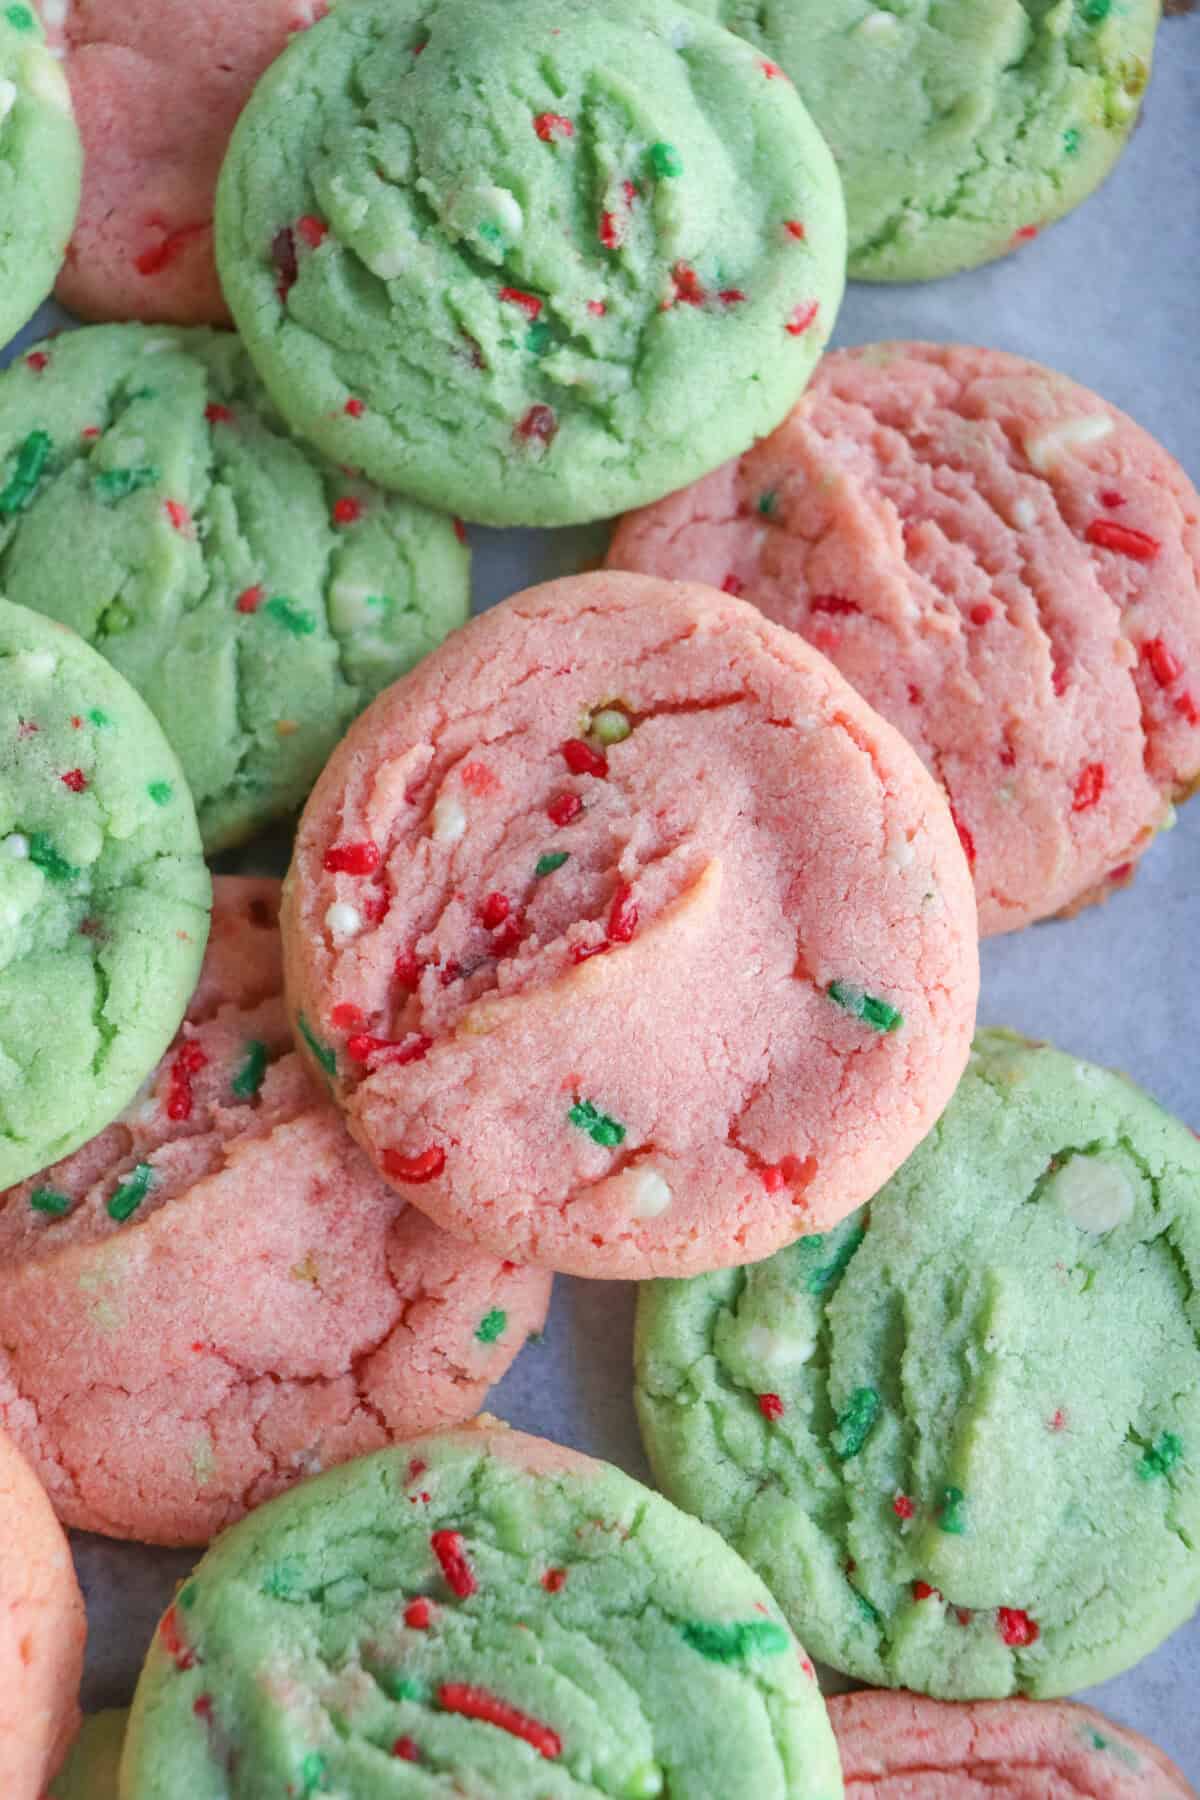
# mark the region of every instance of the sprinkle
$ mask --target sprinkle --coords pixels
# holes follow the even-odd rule
[[[333,524],[339,527],[351,525],[359,521],[363,513],[363,504],[358,500],[349,496],[343,496],[337,500],[333,507],[331,516]]]
[[[579,816],[583,809],[582,799],[574,793],[564,793],[551,802],[547,809],[547,816],[554,825],[561,828],[570,824]]]
[[[285,227],[275,234],[270,245],[271,260],[277,272],[276,293],[281,303],[285,304],[291,289],[295,284],[299,274],[294,234],[291,230]]]
[[[772,517],[777,509],[778,499],[777,490],[765,490],[759,497],[756,504],[759,515],[766,517]]]
[[[530,320],[537,321],[543,309],[543,300],[530,293],[511,287],[502,287],[499,292],[499,298],[502,303],[510,304],[520,309]]]
[[[397,984],[411,991],[417,987],[420,979],[420,964],[413,950],[403,950],[397,954],[393,967],[393,978]]]
[[[432,1609],[430,1602],[423,1598],[418,1598],[409,1603],[404,1612],[404,1622],[410,1629],[423,1630],[428,1629],[431,1621]]]
[[[733,597],[738,597],[742,595],[745,589],[745,582],[737,576],[731,573],[726,576],[722,583],[722,591]]]
[[[1034,225],[1027,225],[1016,230],[1013,235],[1013,242],[1018,243],[1031,241],[1039,235],[1039,228]]]
[[[915,1513],[915,1505],[911,1498],[902,1493],[896,1493],[892,1503],[893,1511],[898,1518],[903,1521],[911,1520]]]
[[[102,471],[93,478],[93,485],[98,498],[106,504],[115,504],[143,488],[153,485],[159,478],[159,470],[151,465],[131,468],[118,468]]]
[[[1110,509],[1118,509],[1126,504],[1125,498],[1118,490],[1110,489],[1100,491],[1099,498],[1102,505]]]
[[[34,351],[25,358],[26,365],[35,373],[41,374],[48,365],[50,359],[47,353],[40,351]]]
[[[757,1403],[762,1416],[769,1422],[775,1422],[784,1416],[785,1406],[781,1397],[776,1393],[764,1393],[757,1396]]]
[[[683,161],[677,149],[671,144],[664,142],[657,142],[651,146],[648,152],[648,159],[652,173],[660,179],[673,179],[683,175]]]
[[[1046,474],[1054,467],[1064,452],[1102,440],[1114,431],[1114,421],[1109,413],[1094,413],[1064,420],[1048,428],[1036,436],[1025,440],[1024,448],[1027,459],[1037,472]]]
[[[263,1082],[268,1060],[267,1046],[259,1040],[249,1040],[244,1047],[244,1062],[231,1083],[233,1093],[240,1099],[248,1099],[257,1094]]]
[[[1190,692],[1185,692],[1174,700],[1175,709],[1192,727],[1200,723],[1200,708]]]
[[[836,1455],[844,1462],[860,1453],[878,1417],[881,1407],[880,1395],[873,1388],[860,1387],[852,1393],[846,1407],[839,1417],[831,1440]]]
[[[839,616],[857,615],[862,611],[857,602],[844,596],[833,594],[821,594],[813,597],[810,602],[810,610],[815,613]]]
[[[562,1740],[557,1732],[482,1688],[468,1683],[444,1683],[437,1689],[437,1701],[442,1710],[493,1725],[525,1741],[548,1760],[555,1760],[562,1752]]]
[[[1084,20],[1090,24],[1098,24],[1107,18],[1111,9],[1111,0],[1084,0],[1081,10]]]
[[[569,854],[565,852],[557,852],[544,855],[538,860],[535,869],[535,876],[540,879],[555,872],[569,860]]]
[[[297,221],[296,230],[310,248],[317,249],[328,235],[328,228],[323,221],[312,215],[303,215]]]
[[[229,424],[233,422],[234,416],[231,410],[222,404],[211,403],[205,406],[205,417],[208,422],[213,424],[220,423]]]
[[[0,840],[0,852],[11,859],[24,860],[30,858],[30,840],[23,834],[14,832]]]
[[[594,299],[587,302],[587,310],[589,314],[595,317],[602,317],[606,315],[608,309],[604,301]]]
[[[558,426],[557,416],[551,407],[541,403],[531,406],[514,428],[514,440],[539,446],[543,449],[548,448],[557,434]]]
[[[1073,792],[1072,811],[1077,813],[1093,808],[1099,801],[1106,785],[1106,771],[1104,763],[1090,763],[1084,767],[1078,778]]]
[[[622,223],[612,211],[604,211],[601,216],[598,236],[603,247],[612,250],[620,247],[624,237],[624,229]]]
[[[705,299],[705,294],[694,268],[681,260],[675,264],[672,271],[673,291],[673,298],[668,304],[680,303],[693,306],[701,306]]]
[[[335,1076],[337,1069],[336,1054],[332,1049],[324,1045],[317,1039],[304,1015],[300,1014],[297,1019],[297,1027],[314,1058],[327,1076]]]
[[[159,806],[164,806],[170,803],[174,791],[171,783],[164,780],[159,780],[148,784],[147,793],[152,802]]]
[[[969,613],[970,620],[974,625],[982,627],[988,623],[995,616],[995,608],[989,603],[984,602],[972,606]]]
[[[819,309],[819,302],[815,301],[797,304],[785,324],[785,330],[789,335],[798,336],[803,335],[815,322]]]
[[[184,535],[194,535],[192,516],[188,508],[182,503],[173,499],[169,499],[164,502],[164,509],[170,523],[175,530]]]
[[[760,62],[761,71],[767,79],[774,79],[784,77],[784,72],[779,65],[769,59],[765,59]]]
[[[297,638],[312,635],[316,629],[316,620],[311,614],[295,607],[289,598],[282,596],[275,596],[267,601],[264,609],[265,613],[284,628],[289,634]]]
[[[1011,1648],[1026,1648],[1036,1642],[1040,1634],[1040,1627],[1024,1610],[1002,1607],[997,1609],[997,1628],[1004,1644]]]
[[[17,449],[13,471],[5,487],[0,492],[0,518],[23,510],[31,504],[51,454],[53,440],[45,430],[35,430],[26,436]]]
[[[149,1164],[139,1163],[128,1180],[118,1186],[107,1203],[107,1210],[111,1218],[120,1223],[126,1222],[140,1206],[156,1179],[154,1171]]]
[[[588,944],[582,943],[576,943],[571,950],[571,960],[573,964],[578,965],[598,955],[607,953],[610,947],[609,942],[605,939],[597,943]]]
[[[422,1185],[436,1179],[444,1170],[446,1158],[444,1149],[440,1146],[432,1146],[416,1156],[409,1157],[390,1149],[383,1152],[383,1164],[385,1173],[393,1179],[409,1185]]]
[[[199,1043],[189,1039],[181,1045],[171,1065],[166,1109],[167,1117],[174,1122],[182,1122],[190,1118],[193,1110],[192,1077],[207,1065],[208,1057]]]
[[[475,1332],[476,1339],[482,1343],[491,1345],[498,1341],[506,1329],[508,1320],[506,1311],[499,1309],[492,1309],[485,1316]]]
[[[158,241],[134,257],[134,268],[140,274],[147,277],[159,274],[171,264],[188,245],[212,230],[212,220],[204,220],[166,232]],[[161,230],[162,226],[160,221],[155,228]]]
[[[195,1666],[196,1658],[194,1651],[185,1643],[176,1606],[172,1605],[165,1612],[160,1622],[158,1634],[165,1652],[173,1661],[178,1670],[185,1671]]]
[[[510,913],[511,903],[503,893],[496,892],[488,895],[479,910],[479,920],[486,929],[494,930],[505,922]]]
[[[568,140],[574,136],[575,128],[573,122],[567,117],[551,113],[543,113],[536,116],[533,121],[534,130],[541,141],[549,143]]]
[[[943,1488],[938,1511],[939,1528],[948,1535],[963,1535],[966,1530],[965,1508],[966,1500],[962,1490],[954,1486],[947,1486]]]
[[[609,770],[606,756],[581,738],[566,740],[561,747],[561,753],[570,771],[578,776],[586,774],[598,779],[607,777]]]
[[[319,1752],[311,1751],[304,1757],[300,1766],[300,1777],[303,1783],[303,1796],[309,1796],[325,1783],[327,1772],[326,1760]]]
[[[442,793],[435,804],[432,813],[432,836],[435,842],[452,843],[462,838],[467,830],[467,815],[462,805],[453,795]]]
[[[627,714],[618,707],[606,707],[593,714],[590,723],[590,734],[607,747],[623,742],[632,734],[633,726]]]
[[[72,1209],[74,1201],[67,1195],[47,1187],[37,1187],[30,1196],[29,1204],[33,1210],[54,1217],[66,1216]]]
[[[752,1655],[772,1655],[784,1653],[793,1641],[785,1628],[770,1619],[724,1623],[700,1621],[684,1621],[678,1626],[686,1643],[708,1660],[721,1663],[745,1662]]]
[[[420,1762],[420,1751],[414,1740],[408,1736],[403,1736],[396,1739],[392,1747],[392,1757],[411,1762]]]
[[[955,807],[951,805],[950,809],[953,822],[963,848],[969,868],[973,871],[976,865],[976,847],[972,832]]]
[[[236,610],[243,614],[252,614],[256,612],[262,603],[266,590],[260,585],[254,585],[244,590],[239,596],[236,602]]]
[[[78,794],[84,792],[88,785],[86,777],[81,769],[74,769],[65,773],[60,777],[62,784],[72,792]]]
[[[370,1074],[384,1066],[403,1066],[424,1059],[432,1045],[433,1040],[425,1035],[412,1033],[402,1040],[386,1040],[360,1032],[348,1040],[347,1050],[352,1059],[365,1065]]]
[[[1153,1445],[1146,1448],[1137,1467],[1137,1472],[1140,1479],[1148,1481],[1164,1475],[1179,1461],[1183,1453],[1183,1442],[1175,1433],[1163,1432]]]
[[[599,1112],[591,1101],[579,1100],[570,1109],[567,1116],[570,1123],[587,1134],[597,1145],[607,1148],[613,1148],[622,1144],[626,1136],[626,1127],[610,1117]]]
[[[744,303],[747,295],[741,290],[732,288],[720,291],[718,297],[722,304],[727,306]]]
[[[838,1282],[865,1238],[865,1225],[852,1229],[842,1241],[831,1259],[826,1264],[817,1263],[807,1271],[804,1283],[807,1292],[816,1295],[824,1294]],[[804,1261],[822,1255],[825,1240],[820,1234],[801,1239],[797,1247]]]
[[[356,907],[344,902],[334,902],[327,910],[325,916],[325,925],[335,938],[351,939],[361,932],[364,922],[362,915]]]
[[[20,4],[13,4],[6,7],[5,16],[14,29],[22,32],[31,30],[34,22],[32,13],[27,6]]]
[[[380,866],[381,856],[378,846],[371,840],[336,844],[327,849],[323,859],[323,868],[330,873],[343,873],[355,876],[367,876],[373,874]]]
[[[613,900],[608,923],[608,940],[614,943],[629,943],[633,938],[638,927],[639,913],[630,885],[625,884],[618,888]]]
[[[829,998],[838,1006],[882,1034],[888,1034],[898,1029],[903,1023],[903,1015],[887,1001],[869,994],[851,984],[835,981],[826,990]]]
[[[564,1568],[553,1568],[545,1571],[540,1578],[541,1584],[545,1591],[551,1594],[559,1593],[568,1580],[568,1571]]]
[[[1140,562],[1151,562],[1158,556],[1162,547],[1160,542],[1149,534],[1111,520],[1095,519],[1086,527],[1085,538],[1089,544],[1115,552]]]
[[[540,356],[545,354],[553,341],[553,331],[546,321],[531,323],[525,338],[525,347],[532,354]]]
[[[1147,662],[1156,681],[1160,687],[1168,687],[1182,675],[1184,666],[1169,648],[1161,636],[1142,642],[1141,651],[1143,659]]]
[[[912,1585],[913,1597],[919,1603],[931,1598],[941,1601],[943,1597],[938,1589],[923,1580],[915,1580]]]
[[[466,1599],[477,1591],[478,1584],[465,1552],[465,1541],[460,1533],[448,1530],[439,1530],[432,1534],[430,1542],[447,1584],[458,1599]]]
[[[59,854],[48,835],[41,832],[35,832],[29,836],[29,859],[52,881],[63,883],[77,879],[79,871]]]
[[[806,238],[806,226],[799,220],[785,220],[784,229],[789,236],[795,240],[803,242]]]

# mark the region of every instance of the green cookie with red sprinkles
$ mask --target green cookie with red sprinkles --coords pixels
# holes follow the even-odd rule
[[[203,861],[194,808],[177,761],[154,718],[134,690],[71,630],[0,599],[0,1190],[67,1154],[115,1118],[153,1068],[178,1027],[199,970],[207,936],[211,883]]]
[[[953,1700],[1060,1696],[1128,1669],[1189,1617],[1200,1598],[1200,1359],[1196,1336],[1200,1279],[1200,1149],[1190,1131],[1124,1078],[1006,1032],[980,1033],[970,1067],[941,1123],[869,1207],[824,1238],[805,1238],[758,1267],[643,1288],[638,1311],[635,1387],[644,1440],[666,1493],[715,1527],[762,1573],[811,1653],[860,1680]]]
[[[842,1800],[835,1741],[811,1665],[763,1583],[710,1531],[613,1467],[483,1419],[475,1428],[420,1439],[342,1467],[263,1507],[215,1542],[162,1620],[135,1695],[122,1770],[124,1800],[259,1800],[268,1795],[342,1795],[373,1800],[476,1794],[542,1800],[601,1794],[619,1800],[724,1800],[740,1792],[762,1800]]]
[[[834,162],[789,79],[749,45],[670,0],[358,0],[298,36],[260,82],[236,127],[217,193],[216,249],[225,295],[265,383],[292,424],[339,462],[355,462],[377,481],[488,524],[557,525],[598,518],[673,491],[773,427],[799,395],[833,326],[844,283],[845,215]]]
[[[68,85],[58,62],[46,47],[42,27],[32,0],[6,0],[0,7],[0,226],[0,345],[22,327],[50,292],[70,236],[80,198],[82,151]]]

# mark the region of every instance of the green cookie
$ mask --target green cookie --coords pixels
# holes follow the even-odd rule
[[[81,190],[82,152],[67,83],[59,63],[45,47],[42,29],[32,4],[0,2],[0,345],[22,327],[53,288],[75,220]]]
[[[193,990],[206,943],[211,890],[191,801],[179,767],[157,723],[132,688],[74,634],[32,612],[0,600],[0,1192],[59,1159],[107,1125],[128,1103],[169,1045]]]
[[[87,1715],[64,1766],[49,1788],[48,1800],[118,1800],[118,1782],[119,1766],[128,1713],[122,1709]]]
[[[292,43],[259,84],[235,131],[218,192],[216,249],[226,294],[252,356],[282,412],[336,461],[356,461],[376,480],[489,524],[557,525],[598,518],[662,496],[715,467],[779,423],[798,397],[832,329],[844,281],[844,212],[833,162],[789,81],[743,42],[665,0],[352,0]],[[346,416],[348,401],[366,407],[357,422]]]
[[[844,182],[850,234],[849,274],[862,280],[905,281],[941,277],[995,258],[1080,204],[1110,172],[1133,126],[1148,77],[1160,7],[1157,0],[912,0],[877,7],[862,0],[693,0],[693,4],[766,50],[788,70],[830,145]]]
[[[432,1800],[432,1796],[503,1796],[505,1800],[655,1800],[841,1800],[836,1744],[812,1670],[761,1583],[717,1536],[615,1469],[493,1424],[416,1441],[340,1467],[264,1506],[217,1540],[162,1622],[136,1692],[123,1769],[122,1800],[244,1800],[328,1794],[347,1800]]]
[[[764,1577],[813,1653],[862,1680],[954,1699],[1061,1695],[1127,1669],[1191,1614],[1200,1594],[1200,1148],[1189,1131],[1123,1078],[1000,1032],[985,1032],[945,1117],[870,1206],[829,1236],[802,1239],[760,1266],[641,1289],[636,1392],[644,1437],[663,1488],[722,1532]]]
[[[66,623],[92,643],[138,688],[160,719],[184,767],[209,853],[234,844],[301,805],[337,739],[367,702],[464,621],[469,609],[469,556],[450,519],[346,477],[292,438],[268,400],[235,336],[129,325],[90,327],[50,343],[0,377],[0,591]]]

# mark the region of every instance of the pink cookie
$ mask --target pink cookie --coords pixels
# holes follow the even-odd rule
[[[203,974],[184,1027],[143,1094],[114,1125],[65,1161],[0,1198],[0,1417],[38,1469],[61,1517],[74,1526],[161,1543],[199,1543],[300,1476],[411,1434],[466,1420],[546,1314],[549,1278],[453,1242],[379,1179],[291,1050],[282,995],[276,881],[217,880],[213,928]]]
[[[304,30],[328,10],[323,0],[192,0],[186,5],[164,4],[164,0],[39,0],[50,43],[62,51],[85,153],[82,205],[55,293],[62,304],[87,319],[222,323],[230,319],[219,286],[211,245],[215,181],[235,122],[257,79],[297,31]]]
[[[376,702],[336,750],[305,810],[285,891],[284,930],[289,999],[299,1031],[359,1138],[393,1181],[447,1229],[498,1251],[592,1277],[682,1275],[763,1257],[800,1234],[827,1228],[875,1192],[939,1116],[965,1064],[977,992],[976,920],[969,875],[944,801],[910,749],[809,647],[744,604],[705,588],[595,573],[536,588],[476,619]]]
[[[1061,375],[999,351],[899,343],[827,355],[805,398],[782,427],[735,463],[621,523],[610,551],[609,566],[704,580],[753,599],[770,618],[804,633],[914,745],[948,791],[975,876],[982,932],[1004,932],[1102,896],[1119,884],[1200,774],[1200,499],[1179,466],[1129,418]]]
[[[942,1702],[901,1692],[866,1691],[836,1697],[828,1703],[844,1771],[846,1800],[985,1800],[1000,1793],[1018,1800],[1195,1800],[1194,1790],[1164,1754],[1137,1733],[1115,1725],[1095,1710],[1077,1703],[1015,1700],[966,1704]]]
[[[77,1697],[82,1672],[86,1628],[85,1615],[68,1545],[44,1491],[14,1446],[0,1435],[0,1792],[6,1800],[36,1800],[60,1765],[79,1723]]]

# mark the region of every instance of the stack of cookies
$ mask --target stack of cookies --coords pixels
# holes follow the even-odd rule
[[[437,1795],[687,1800],[968,1800],[980,1794],[1182,1800],[1194,1790],[1153,1744],[1067,1697],[1148,1655],[1200,1602],[1200,1144],[1128,1080],[1005,1030],[976,1030],[981,938],[1072,913],[1119,890],[1200,778],[1200,500],[1185,473],[1134,420],[1069,379],[1011,352],[913,341],[827,351],[846,280],[930,280],[1014,250],[1091,193],[1133,128],[1158,26],[1155,0],[945,8],[638,0],[296,0],[286,5],[45,0],[0,8],[0,335],[23,326],[50,289],[88,326],[24,350],[0,379],[0,1567],[0,1792],[6,1800],[419,1800]],[[615,1468],[480,1414],[487,1392],[545,1325],[554,1274],[639,1284],[633,1387],[658,1494]],[[159,1621],[130,1713],[78,1716],[85,1621],[62,1526],[154,1546],[209,1548]],[[473,618],[467,526],[573,526],[617,519],[604,563],[525,590]],[[869,1690],[824,1702],[811,1656]]]

